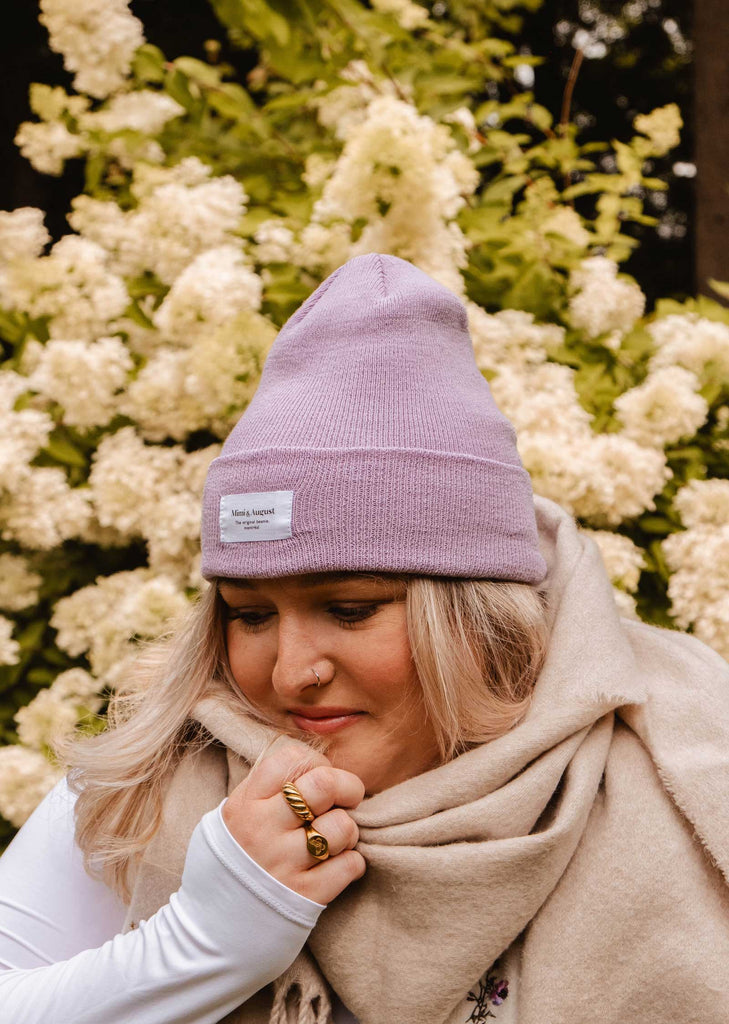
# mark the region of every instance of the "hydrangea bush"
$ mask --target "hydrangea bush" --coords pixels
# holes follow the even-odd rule
[[[136,644],[169,628],[199,587],[199,504],[207,465],[254,392],[267,351],[283,321],[329,272],[353,255],[380,250],[411,260],[465,300],[478,362],[502,409],[518,429],[520,452],[537,492],[563,504],[600,545],[622,614],[693,632],[729,657],[729,314],[711,298],[661,302],[647,315],[640,285],[618,269],[635,244],[624,225],[648,222],[641,196],[666,185],[646,172],[675,146],[682,120],[674,104],[636,118],[634,138],[583,147],[573,123],[560,123],[514,80],[514,69],[528,62],[502,35],[517,28],[511,0],[455,1],[441,18],[412,0],[330,0],[321,6],[302,0],[282,18],[280,3],[212,0],[233,44],[257,51],[258,63],[242,83],[228,66],[182,57],[171,61],[150,44],[124,0],[41,0],[41,19],[74,79],[74,92],[37,83],[30,92],[35,119],[19,126],[15,142],[37,170],[58,176],[70,158],[84,160],[87,185],[68,213],[69,233],[51,245],[40,209],[0,212],[0,544],[0,810],[9,836],[62,774],[53,746],[75,729],[102,729],[105,700],[123,681]],[[610,174],[596,164],[598,151],[615,155]]]

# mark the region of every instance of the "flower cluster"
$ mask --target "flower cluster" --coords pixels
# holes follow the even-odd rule
[[[0,665],[12,665],[18,663],[20,650],[19,645],[12,637],[14,627],[14,623],[0,614]]]
[[[627,537],[612,531],[583,529],[583,535],[590,537],[598,546],[608,575],[613,585],[613,592],[619,612],[626,617],[637,618],[636,604],[633,595],[637,589],[641,573],[645,565],[643,551]]]
[[[570,286],[573,292],[568,306],[572,326],[585,332],[589,339],[614,331],[627,332],[643,314],[645,306],[645,297],[635,281],[618,277],[616,264],[604,256],[594,256],[584,260],[570,275]]]
[[[129,304],[130,298],[123,279],[110,268],[108,254],[102,246],[91,240],[68,234],[58,241],[47,256],[15,260],[7,265],[0,277],[0,304],[7,310],[22,310],[35,318],[49,317],[51,337],[92,340],[108,332],[109,323],[124,312]]]
[[[155,274],[165,285],[171,285],[196,257],[207,251],[236,241],[235,231],[246,208],[247,197],[240,183],[228,175],[213,177],[210,168],[195,157],[189,157],[171,169],[141,164],[136,165],[132,191],[138,201],[136,208],[125,212],[114,201],[102,201],[83,195],[74,200],[69,222],[87,243],[93,242],[102,247],[111,270],[124,277],[134,277],[147,272]]]
[[[95,678],[111,685],[119,681],[135,652],[134,639],[148,639],[157,637],[188,609],[188,602],[184,593],[173,580],[161,575],[154,575],[149,569],[139,569],[97,579],[95,584],[83,588],[57,602],[51,624],[57,631],[56,644],[74,658],[85,653]]]
[[[148,545],[150,567],[156,572],[173,578],[183,585],[194,585],[200,528],[200,505],[205,474],[210,461],[218,452],[217,445],[188,454],[182,448],[146,445],[131,426],[104,438],[98,446],[89,480],[89,489],[96,518],[101,526],[113,528],[124,542],[142,537]]]
[[[671,366],[681,366],[695,374],[702,385],[720,380],[729,380],[729,324],[699,316],[695,313],[673,314],[654,320],[647,327],[657,348],[650,365],[653,370]]]
[[[623,434],[641,444],[662,449],[686,437],[693,436],[706,420],[709,409],[707,401],[698,393],[699,381],[695,374],[678,366],[670,366],[655,369],[643,383],[625,392],[616,399],[614,405],[623,426]]]
[[[556,501],[580,518],[594,526],[614,526],[655,506],[654,499],[672,476],[663,451],[645,447],[622,435],[593,433],[590,414],[582,406],[575,391],[573,369],[553,363],[545,362],[519,370],[504,366],[490,385],[497,403],[516,428],[519,450],[525,468],[530,472],[535,492]]]
[[[675,503],[686,529],[671,535],[663,542],[663,549],[671,574],[668,590],[674,618],[681,628],[691,628],[698,637],[729,659],[729,480],[693,480],[677,493]]]
[[[12,612],[20,611],[33,606],[37,602],[39,588],[42,583],[42,577],[36,572],[29,568],[27,559],[22,556],[3,552],[0,556],[0,609]]]
[[[53,752],[58,742],[74,732],[80,721],[99,711],[103,702],[98,692],[99,682],[91,674],[80,668],[74,668],[59,674],[50,686],[41,690],[31,702],[19,710],[14,716],[20,741],[29,748],[43,752]]]
[[[448,127],[418,113],[414,105],[390,96],[378,96],[367,105],[363,119],[347,126],[344,148],[314,207],[311,223],[302,232],[297,257],[300,263],[316,271],[328,273],[351,256],[374,251],[388,252],[405,257],[458,293],[464,292],[460,269],[466,264],[466,237],[453,219],[478,184],[478,173],[471,159],[460,151]],[[358,238],[353,237],[354,224],[365,224]]]
[[[51,48],[63,55],[65,68],[75,74],[74,85],[77,90],[98,98],[105,98],[125,85],[135,50],[144,43],[143,26],[130,12],[127,0],[41,0],[40,22],[48,29]]]
[[[475,303],[467,302],[468,320],[476,361],[480,369],[488,374],[498,373],[499,369],[505,365],[518,372],[544,362],[550,352],[563,343],[565,331],[560,325],[536,323],[533,314],[511,309],[502,310],[491,316]]]
[[[125,385],[133,364],[129,351],[118,337],[103,337],[93,341],[53,339],[40,350],[33,370],[28,377],[30,387],[63,407],[63,421],[68,425],[84,428],[106,425],[118,412],[118,395]]]
[[[13,825],[18,828],[22,826],[36,807],[64,774],[61,768],[52,764],[43,753],[19,744],[13,744],[0,748],[0,814]]]

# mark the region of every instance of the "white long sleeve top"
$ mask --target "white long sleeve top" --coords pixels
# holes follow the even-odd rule
[[[151,917],[126,934],[120,934],[127,913],[124,904],[106,885],[90,876],[84,868],[82,854],[75,841],[74,798],[64,779],[47,795],[0,858],[0,1024],[182,1024],[214,1024],[279,975],[295,960],[324,908],[284,886],[250,858],[228,830],[222,816],[223,803],[203,816],[190,837],[180,889]],[[498,1024],[517,1022],[512,982],[510,999],[486,998],[484,987],[477,1007],[470,1002],[463,1021],[485,1021],[498,1015]],[[333,1024],[358,1024],[356,1019],[333,994]]]
[[[181,886],[168,903],[135,930],[120,935],[126,911],[124,905],[108,887],[88,875],[74,838],[73,795],[63,779],[39,805],[0,860],[0,1024],[163,1024],[214,1024],[285,970],[299,953],[324,907],[285,887],[251,859],[228,831],[221,813],[223,804],[206,814],[195,828],[187,852]],[[353,1016],[339,1003],[334,1010],[335,1024],[357,1024]]]

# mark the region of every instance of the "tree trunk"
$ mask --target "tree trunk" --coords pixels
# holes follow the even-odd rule
[[[725,0],[694,0],[695,76],[695,159],[697,168],[696,219],[696,287],[698,292],[717,298],[708,284],[708,279],[729,280],[729,3]]]

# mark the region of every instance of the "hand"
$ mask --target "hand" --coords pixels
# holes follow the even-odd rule
[[[353,773],[333,767],[324,755],[307,749],[302,757],[302,745],[285,740],[277,742],[269,753],[232,792],[223,806],[222,813],[227,828],[248,855],[270,874],[289,888],[318,903],[327,904],[344,890],[350,883],[364,874],[366,865],[363,856],[353,849],[358,840],[358,829],[347,809],[354,809],[364,797],[364,783]],[[281,788],[286,781],[294,782],[315,816],[313,827],[328,839],[330,857],[324,861],[318,861],[308,852],[303,824],[285,800]]]

